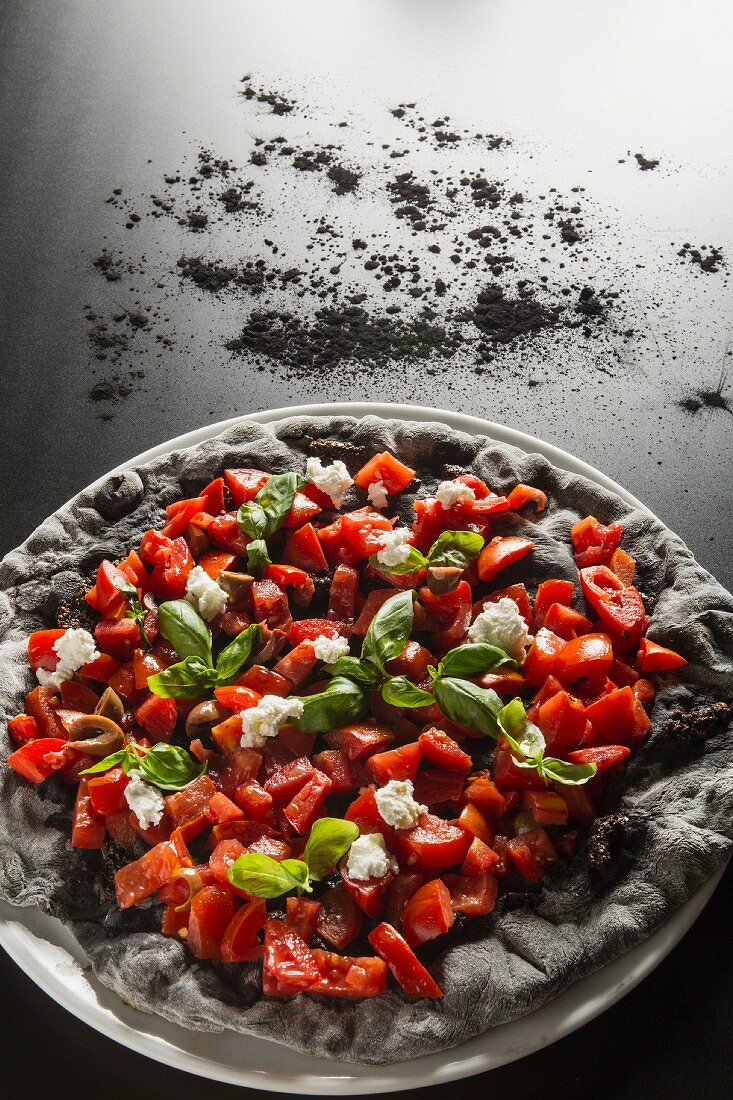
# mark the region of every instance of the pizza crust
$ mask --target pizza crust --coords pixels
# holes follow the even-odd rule
[[[702,744],[671,742],[664,737],[665,716],[673,709],[731,697],[733,680],[733,598],[698,564],[679,538],[657,521],[584,478],[556,468],[542,457],[440,425],[341,417],[294,417],[270,426],[244,424],[198,446],[173,453],[135,471],[113,476],[53,515],[0,564],[0,711],[0,898],[20,906],[38,905],[68,924],[86,952],[97,977],[127,1003],[196,1030],[230,1029],[271,1039],[318,1056],[380,1066],[450,1048],[488,1029],[534,1010],[574,982],[645,940],[725,862],[733,844],[733,741],[725,731]],[[472,469],[500,492],[522,480],[547,492],[550,507],[538,520],[511,515],[499,528],[532,536],[537,546],[520,571],[530,586],[551,575],[578,580],[568,538],[571,524],[587,514],[624,523],[624,542],[638,560],[638,580],[652,614],[651,637],[689,657],[683,684],[661,678],[652,714],[653,731],[610,795],[610,807],[629,819],[624,852],[602,876],[582,854],[553,868],[535,894],[503,896],[493,915],[470,922],[456,939],[434,945],[430,968],[446,992],[442,1001],[411,1001],[394,990],[372,1001],[348,1002],[306,996],[281,1002],[261,996],[259,966],[198,963],[181,944],[158,933],[159,909],[152,902],[121,913],[113,900],[112,867],[101,853],[73,850],[69,843],[71,801],[68,789],[53,783],[34,788],[22,782],[4,763],[12,747],[5,724],[19,709],[33,678],[27,669],[26,644],[29,631],[52,624],[58,605],[73,598],[86,575],[105,557],[124,557],[145,530],[160,523],[165,505],[200,488],[226,466],[258,466],[276,472],[303,469],[309,453],[327,460],[330,448],[351,467],[365,455],[389,449],[417,470],[418,496],[434,491],[447,465]],[[411,520],[411,496],[405,493],[402,521]],[[360,491],[353,489],[344,506],[363,503]]]

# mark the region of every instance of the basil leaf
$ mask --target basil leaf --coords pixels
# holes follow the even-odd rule
[[[362,656],[375,664],[383,671],[384,664],[389,660],[399,656],[411,634],[413,622],[413,591],[407,590],[389,597],[375,615],[367,631],[362,647]]]
[[[247,547],[247,565],[249,573],[258,578],[261,576],[265,569],[271,562],[266,542],[262,538],[257,538],[250,542]]]
[[[469,531],[443,531],[430,548],[427,555],[427,564],[436,567],[456,567],[464,570],[479,554],[484,544],[484,538],[477,533]]]
[[[497,739],[498,733],[497,717],[502,708],[501,700],[493,690],[482,688],[466,680],[448,677],[438,677],[434,684],[434,698],[444,715],[458,724]]]
[[[138,590],[126,578],[118,577],[113,582],[118,591],[129,601],[138,601]]]
[[[378,553],[369,557],[368,562],[374,569],[384,574],[395,575],[404,575],[416,573],[427,566],[427,561],[424,555],[414,546],[409,546],[409,555],[405,561],[396,565],[386,565],[378,560]]]
[[[259,853],[242,853],[229,868],[228,879],[232,885],[253,895],[268,898],[278,897],[298,887],[302,887],[307,880],[307,866],[299,860],[288,860],[279,862],[266,855]],[[303,872],[296,866],[299,864]]]
[[[352,822],[336,818],[324,817],[314,822],[303,856],[308,869],[309,876],[315,879],[322,879],[328,876],[359,834],[359,828]]]
[[[178,791],[186,787],[207,770],[207,763],[200,764],[183,748],[175,745],[158,742],[140,758],[139,767],[144,779],[161,790]]]
[[[570,786],[583,785],[597,773],[597,767],[596,763],[581,764],[574,764],[558,759],[550,757],[544,757],[538,765],[537,770],[542,777]]]
[[[185,600],[177,600],[162,603],[158,610],[158,626],[161,634],[171,643],[182,660],[188,657],[200,657],[208,666],[212,664],[211,635],[205,622],[189,602]]]
[[[366,717],[369,711],[369,700],[365,688],[351,680],[341,676],[335,676],[324,691],[308,696],[298,697],[303,706],[303,712],[300,717],[290,719],[288,723],[305,732],[323,733],[360,720]]]
[[[126,614],[127,618],[133,619],[136,623],[142,644],[148,649],[152,649],[152,643],[146,634],[144,625],[147,612],[140,603],[137,589],[125,578],[121,577],[114,580],[115,586],[130,604],[130,610]]]
[[[516,663],[500,648],[484,643],[470,643],[456,647],[449,651],[440,662],[437,675],[469,678],[475,675],[479,675],[503,664],[509,664],[516,668]]]
[[[324,666],[324,670],[331,676],[342,676],[371,687],[378,686],[380,679],[379,670],[369,662],[353,656],[345,655],[337,660],[335,664]]]
[[[420,707],[430,705],[435,702],[434,696],[413,684],[404,676],[398,676],[387,679],[382,687],[382,698],[389,704],[400,707]]]
[[[256,623],[251,625],[235,637],[233,641],[220,652],[216,662],[216,671],[218,683],[222,684],[236,676],[253,651],[258,648],[261,635],[261,627]]]
[[[501,731],[507,739],[513,750],[529,760],[533,766],[536,761],[542,758],[545,747],[545,739],[540,729],[533,723],[528,720],[523,703],[519,698],[515,698],[502,709],[498,716],[498,724]]]
[[[160,673],[148,677],[148,688],[155,694],[162,698],[185,699],[192,699],[202,694],[216,683],[216,674],[200,657],[187,657],[186,659],[171,666]]]
[[[103,773],[122,763],[127,759],[129,752],[128,748],[123,748],[99,761],[93,765],[83,770],[79,775],[90,775]]]
[[[258,493],[253,501],[244,502],[238,511],[237,522],[244,533],[255,540],[268,538],[280,528],[292,505],[295,495],[305,484],[305,479],[300,475],[290,472],[284,474],[272,475]]]
[[[296,882],[298,889],[311,892],[309,869],[303,861],[298,859],[286,859],[281,861],[281,865]]]

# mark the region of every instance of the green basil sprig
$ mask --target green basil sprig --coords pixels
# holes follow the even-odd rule
[[[402,652],[411,634],[413,623],[413,592],[407,589],[388,598],[377,612],[368,629],[362,645],[362,658],[371,662],[383,675],[386,662],[399,656]]]
[[[228,873],[229,882],[235,887],[253,895],[268,898],[278,897],[296,888],[299,892],[312,892],[312,883],[328,876],[359,834],[358,826],[343,819],[323,817],[314,823],[301,860],[287,859],[279,862],[266,855],[255,853],[244,853],[231,866]]]
[[[404,676],[395,676],[387,679],[383,685],[381,694],[385,702],[394,706],[415,708],[430,705],[435,702],[434,696],[415,685]]]
[[[527,717],[524,706],[519,698],[515,698],[502,709],[497,718],[499,729],[510,745],[514,754],[513,760],[519,767],[535,769],[541,778],[573,786],[583,785],[597,773],[596,763],[583,764],[573,764],[556,758],[545,756],[545,741],[542,733]]]
[[[293,503],[295,495],[305,484],[305,480],[302,476],[292,472],[271,476],[252,501],[247,501],[242,504],[237,514],[237,521],[241,530],[253,540],[267,539],[281,527]]]
[[[460,677],[469,678],[483,674],[500,665],[509,665],[516,669],[516,662],[507,655],[505,651],[495,646],[484,643],[468,643],[451,649],[441,660],[435,674],[439,677]]]
[[[333,665],[324,665],[324,671],[333,676],[342,676],[369,687],[379,686],[382,677],[378,668],[369,661],[350,655],[341,656]]]
[[[101,774],[119,765],[127,775],[134,770],[138,770],[145,781],[160,789],[173,792],[182,790],[207,771],[207,761],[200,764],[183,748],[179,746],[160,742],[145,750],[133,744],[129,745],[105,758],[85,770],[79,774],[86,775]]]
[[[288,723],[305,732],[322,733],[362,720],[369,714],[369,700],[367,690],[363,685],[343,676],[334,676],[326,688],[319,693],[298,697],[303,706],[301,717],[288,719]]]
[[[250,542],[247,547],[247,565],[249,573],[253,576],[259,578],[271,561],[266,543],[264,539],[258,538]]]
[[[145,620],[147,612],[139,600],[138,590],[127,579],[117,578],[114,584],[130,605],[130,609],[126,614],[127,618],[133,619],[136,623],[142,644],[148,649],[152,649],[152,643],[145,631]]]
[[[425,555],[414,546],[410,546],[408,557],[404,562],[391,566],[385,565],[378,560],[378,554],[372,555],[368,560],[375,570],[391,575],[410,575],[428,567],[452,567],[464,569],[478,556],[484,544],[484,538],[477,533],[468,531],[444,531],[436,540]]]
[[[214,687],[226,684],[232,680],[259,645],[262,630],[258,624],[252,624],[239,634],[219,654],[214,664],[212,655],[211,634],[203,619],[186,600],[178,600],[161,604],[159,611],[159,625],[162,632],[183,659],[163,671],[148,678],[148,687],[155,694],[163,698],[192,699]]]
[[[434,683],[434,692],[435,700],[443,714],[455,723],[480,732],[494,739],[498,739],[498,715],[502,708],[502,703],[497,694],[492,689],[482,688],[467,680],[451,677],[438,677]]]

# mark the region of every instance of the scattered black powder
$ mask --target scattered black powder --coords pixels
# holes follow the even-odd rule
[[[733,414],[733,408],[728,400],[719,389],[701,389],[693,394],[680,400],[678,404],[684,411],[694,414],[705,408],[719,409]]]
[[[706,273],[717,273],[724,264],[722,248],[704,245],[698,249],[686,242],[677,254],[681,257],[687,258]]]
[[[246,85],[239,93],[246,99],[270,106],[273,114],[278,115],[287,115],[293,111],[296,102],[287,98],[279,92],[269,91],[253,87],[250,83],[251,77],[247,75],[242,78],[242,83]]]
[[[361,174],[342,165],[333,165],[327,172],[328,177],[334,185],[333,190],[336,195],[343,195],[355,191],[359,185],[361,178]]]
[[[647,159],[642,153],[638,152],[634,154],[634,156],[640,169],[643,171],[654,170],[660,163],[658,159]]]
[[[484,344],[507,344],[541,331],[557,324],[561,313],[560,307],[544,305],[536,299],[528,288],[521,288],[516,297],[508,297],[500,284],[490,284],[480,291],[468,316],[480,333]]]
[[[671,712],[663,731],[664,737],[674,740],[700,742],[724,732],[730,724],[733,713],[733,708],[729,703],[718,701],[699,706],[687,711],[680,708]]]

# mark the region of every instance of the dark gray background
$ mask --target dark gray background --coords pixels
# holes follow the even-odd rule
[[[733,155],[733,80],[727,60],[732,20],[724,4],[554,2],[366,0],[360,3],[227,3],[6,0],[0,8],[0,360],[3,428],[0,449],[4,488],[0,550],[7,551],[58,505],[119,461],[202,423],[268,407],[322,400],[374,399],[422,403],[488,416],[567,448],[619,480],[676,530],[724,584],[733,584],[730,413],[724,406],[686,413],[678,403],[701,389],[727,394],[732,310],[727,270],[705,275],[676,255],[683,242],[717,245],[733,257],[730,192]],[[349,118],[353,156],[378,134],[400,141],[387,108],[416,99],[428,118],[447,113],[467,128],[510,134],[515,144],[502,164],[528,187],[585,185],[608,237],[590,263],[594,280],[624,287],[624,307],[637,336],[598,347],[518,351],[486,380],[458,362],[428,381],[420,367],[294,381],[226,355],[220,336],[236,330],[236,316],[192,295],[154,287],[154,264],[190,246],[178,225],[144,220],[131,232],[104,200],[116,186],[131,203],[159,188],[162,174],[185,163],[201,144],[246,163],[254,136],[279,133],[280,123],[243,113],[236,85],[246,71],[260,84],[290,93],[308,108],[288,123],[301,142],[334,140],[333,119]],[[703,915],[676,951],[642,986],[585,1029],[522,1062],[455,1086],[471,1096],[489,1087],[497,1100],[549,1089],[568,1097],[698,1097],[729,1092],[731,1079],[730,924],[733,878],[729,872]],[[23,1098],[73,1088],[74,1094],[220,1096],[234,1091],[161,1068],[99,1037],[51,1003],[3,956],[0,960],[0,1003],[6,1006],[0,1092]],[[99,306],[108,310],[153,301],[177,329],[174,346],[161,348],[153,333],[136,344],[133,367],[145,369],[145,380],[113,408],[89,403],[88,388],[105,370],[89,357],[87,305]],[[293,201],[283,195],[280,216],[247,223],[245,245],[256,256],[266,237],[305,250],[313,213],[349,219],[329,190],[311,182]],[[102,286],[91,262],[104,243],[151,259],[145,273],[110,288]],[[660,158],[658,170],[640,173],[629,152]],[[216,254],[241,247],[222,230]],[[374,227],[388,215],[375,206]],[[438,152],[440,167],[454,154]]]

